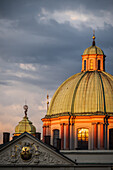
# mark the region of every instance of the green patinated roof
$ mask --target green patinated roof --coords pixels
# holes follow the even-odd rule
[[[104,55],[104,53],[99,47],[95,46],[91,46],[87,48],[84,50],[84,51],[83,55],[92,54],[97,54]]]
[[[108,113],[113,113],[113,76],[105,72],[91,71],[92,72],[87,71],[89,72],[81,72],[72,76],[65,81],[64,82],[56,91],[51,101],[50,106],[48,110],[47,115],[53,115],[61,113],[69,113],[67,112],[74,114],[91,113],[95,114],[97,113],[101,114]]]
[[[35,134],[36,133],[36,129],[34,125],[33,125],[31,121],[29,121],[28,117],[23,117],[23,120],[19,122],[20,123],[16,126],[15,130],[15,134],[18,133],[16,134],[27,132],[31,134]]]

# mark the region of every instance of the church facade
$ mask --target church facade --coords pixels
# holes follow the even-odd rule
[[[16,126],[12,141],[8,141],[0,146],[0,169],[4,170],[8,169],[23,170],[27,169],[31,170],[40,169],[63,169],[65,170],[70,169],[74,170],[99,169],[109,170],[113,169],[113,76],[105,71],[105,57],[104,53],[100,48],[95,45],[95,35],[93,35],[93,39],[92,46],[88,47],[84,52],[82,56],[82,67],[81,72],[76,74],[72,76],[62,83],[60,87],[56,91],[49,105],[49,97],[47,94],[47,113],[43,119],[42,117],[43,127],[43,136],[41,141],[40,133],[36,132],[36,129],[30,120],[28,119],[27,114],[28,106],[24,105],[25,115],[22,121]]]
[[[51,146],[47,145],[38,139],[26,132],[24,133],[8,143],[4,145],[0,148],[0,169],[4,170],[8,169],[9,170],[15,169],[16,170],[23,170],[30,169],[28,170],[43,169],[51,169],[55,168],[55,166],[59,168],[57,169],[68,167],[74,167],[76,164],[70,159],[66,157]]]

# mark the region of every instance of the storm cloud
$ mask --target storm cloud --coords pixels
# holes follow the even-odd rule
[[[69,77],[74,74],[81,71],[81,56],[86,48],[92,45],[92,39],[93,29],[95,29],[96,35],[96,45],[100,47],[104,52],[106,56],[106,71],[113,75],[113,67],[112,69],[113,58],[113,0],[98,0],[93,1],[89,0],[59,0],[61,1],[53,0],[4,0],[0,0],[0,119],[0,133],[7,130],[14,134],[14,128],[24,115],[22,108],[26,100],[29,107],[29,111],[28,115],[30,119],[36,127],[37,131],[41,131],[42,127],[41,119],[46,113],[46,96],[48,91],[51,99],[55,91],[62,82]]]

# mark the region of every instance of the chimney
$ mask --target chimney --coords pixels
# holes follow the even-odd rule
[[[44,136],[44,142],[49,145],[50,145],[50,136],[48,135],[49,136]]]
[[[35,137],[39,139],[40,141],[41,137],[41,133],[40,132],[36,132]]]
[[[6,132],[3,132],[3,144],[4,144],[8,142],[9,142],[10,137],[10,133]]]
[[[59,137],[57,140],[57,149],[60,150],[61,150],[61,139]]]

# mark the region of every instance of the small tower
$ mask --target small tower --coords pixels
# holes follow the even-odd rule
[[[12,135],[17,136],[18,136],[25,132],[29,133],[34,136],[36,136],[36,129],[34,125],[32,123],[28,118],[27,116],[28,106],[26,105],[23,106],[25,117],[24,115],[23,120],[21,120],[17,126],[15,128],[15,133]]]
[[[106,55],[105,57],[103,50],[102,52],[101,48],[97,47],[95,44],[95,31],[93,31],[93,35],[92,40],[93,38],[92,45],[93,46],[89,46],[91,47],[86,48],[82,56],[82,70],[81,70],[82,72],[89,71],[97,71],[95,70],[100,71],[105,71],[105,59]]]

